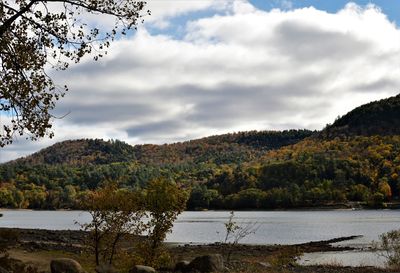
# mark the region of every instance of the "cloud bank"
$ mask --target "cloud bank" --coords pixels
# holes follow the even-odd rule
[[[64,119],[54,121],[56,138],[33,143],[21,140],[1,151],[0,161],[6,161],[31,152],[60,140],[76,138],[118,138],[132,144],[139,143],[161,143],[179,141],[214,134],[244,130],[277,130],[295,128],[320,129],[337,117],[364,103],[396,94],[400,83],[400,32],[397,26],[389,21],[377,6],[370,5],[365,7],[349,4],[334,14],[312,8],[260,10],[245,1],[224,1],[195,1],[188,6],[180,1],[165,3],[159,1],[152,3],[153,18],[140,28],[134,36],[115,41],[107,56],[98,62],[86,61],[54,76],[59,84],[68,83],[70,91],[57,107],[55,114],[59,116],[69,113]],[[185,22],[176,27],[184,34],[177,38],[174,34],[173,22],[185,15]],[[187,16],[200,11],[207,13],[200,18]],[[151,28],[160,29],[157,33],[151,32]],[[286,8],[290,8],[290,1],[286,1]]]

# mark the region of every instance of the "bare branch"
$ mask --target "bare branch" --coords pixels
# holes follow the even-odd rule
[[[28,4],[15,14],[3,23],[0,27],[0,39],[9,28],[13,22],[19,18],[19,17],[30,9],[36,1],[34,0],[33,0],[28,3]],[[7,8],[11,8],[9,6],[2,4],[3,5]]]

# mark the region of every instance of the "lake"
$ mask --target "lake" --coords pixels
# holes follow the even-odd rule
[[[294,244],[331,239],[344,236],[363,235],[363,237],[353,240],[339,243],[339,245],[351,245],[361,249],[366,248],[383,233],[391,230],[400,228],[400,210],[327,210],[322,211],[236,211],[234,221],[241,225],[247,225],[255,223],[258,227],[257,232],[243,239],[242,243],[251,244]],[[224,237],[224,223],[228,221],[229,211],[202,211],[200,212],[185,212],[180,215],[173,228],[173,232],[168,237],[166,241],[176,243],[193,243],[202,244],[222,241]],[[41,211],[19,210],[2,210],[3,216],[0,220],[0,227],[35,228],[58,230],[58,229],[79,229],[77,222],[84,223],[90,221],[90,215],[83,211]],[[339,252],[335,257],[334,262],[348,264],[339,257],[349,258],[349,254],[343,255]],[[306,257],[305,260],[322,261],[326,258],[326,254],[320,253],[318,257]],[[366,258],[367,262],[372,260]]]
[[[400,228],[400,210],[334,210],[330,211],[236,211],[234,219],[238,224],[245,225],[257,222],[258,228],[256,233],[248,236],[241,242],[249,244],[294,244],[312,241],[326,240],[338,237],[356,235],[363,235],[364,237],[349,242],[345,242],[340,244],[362,246],[368,244],[373,240],[377,239],[379,234],[395,229]],[[180,215],[174,226],[173,231],[168,237],[168,242],[185,243],[210,243],[222,241],[224,233],[224,224],[229,218],[229,211],[202,211],[198,212],[185,212]],[[20,210],[1,210],[4,216],[0,220],[0,227],[35,228],[56,230],[71,229],[79,229],[77,222],[84,223],[90,221],[90,215],[83,211],[42,211]]]

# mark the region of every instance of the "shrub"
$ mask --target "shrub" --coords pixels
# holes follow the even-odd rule
[[[251,222],[244,225],[239,225],[234,219],[234,213],[235,212],[231,211],[228,221],[224,223],[225,229],[225,237],[222,244],[225,244],[224,249],[223,255],[228,263],[230,263],[232,254],[233,248],[237,246],[241,240],[252,234],[255,234],[259,227],[259,225],[255,222]]]
[[[400,269],[400,230],[394,230],[380,235],[379,238],[380,239],[379,243],[375,244],[375,249],[380,250],[382,251],[381,255],[387,259],[387,265],[392,268],[399,269]]]
[[[82,225],[82,229],[89,232],[89,241],[88,245],[90,250],[94,253],[95,257],[96,265],[109,263],[111,266],[115,257],[121,250],[120,242],[124,240],[124,236],[128,234],[135,236],[139,235],[145,230],[145,224],[142,219],[145,214],[141,197],[140,192],[129,191],[118,189],[116,184],[112,183],[90,194],[83,203],[84,208],[88,210],[92,218],[92,222]]]
[[[147,224],[147,234],[142,253],[146,256],[145,259],[146,264],[156,267],[160,267],[168,263],[168,259],[169,255],[163,245],[163,243],[168,233],[172,231],[173,224],[177,217],[185,208],[186,203],[188,199],[188,195],[186,191],[182,190],[176,183],[175,183],[162,178],[151,181],[146,189],[145,196],[145,204],[149,221]]]

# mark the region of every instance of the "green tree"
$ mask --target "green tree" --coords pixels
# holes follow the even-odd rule
[[[68,207],[72,208],[75,206],[76,196],[77,195],[76,190],[72,185],[66,185],[63,191],[63,200],[67,208]]]
[[[350,191],[348,194],[348,199],[354,201],[368,201],[370,193],[369,189],[364,185],[360,184],[358,184],[350,187]]]
[[[23,192],[19,190],[14,188],[13,191],[14,207],[17,208],[25,208],[25,198]]]
[[[9,189],[5,188],[0,188],[0,207],[9,207],[13,205],[14,203],[14,199],[12,193]]]
[[[135,27],[141,19],[145,1],[123,0],[124,1],[111,0],[104,1],[94,0],[49,1],[29,0],[2,1],[0,3],[0,101],[0,115],[6,115],[10,120],[2,119],[0,135],[0,147],[12,143],[14,133],[21,135],[28,132],[31,140],[48,135],[52,137],[53,133],[48,131],[51,127],[51,111],[55,106],[57,100],[65,94],[67,87],[58,88],[46,71],[46,67],[63,70],[68,68],[71,63],[80,61],[86,54],[93,53],[93,58],[96,60],[106,54],[106,50],[117,35],[122,34]],[[106,30],[91,26],[87,19],[89,14],[98,14],[115,18],[115,25]]]
[[[146,190],[145,202],[149,217],[148,230],[148,236],[145,245],[145,250],[147,251],[145,260],[148,265],[157,265],[156,257],[163,253],[162,244],[168,234],[171,230],[174,222],[179,214],[185,209],[186,203],[188,196],[187,192],[183,190],[175,183],[167,180],[163,178],[159,178],[150,182]]]
[[[62,206],[62,195],[63,189],[60,187],[58,187],[48,191],[47,203],[47,207],[54,209],[63,207]]]
[[[257,209],[261,207],[262,201],[265,197],[265,193],[262,191],[258,189],[252,188],[248,188],[250,189],[243,190],[238,193],[238,198],[236,201],[235,208],[242,209]]]
[[[145,213],[140,192],[134,192],[118,189],[116,184],[112,183],[94,192],[89,193],[84,200],[82,205],[84,209],[88,210],[92,217],[91,223],[81,225],[83,229],[90,232],[89,244],[94,254],[96,265],[105,264],[112,265],[115,257],[120,248],[119,244],[121,239],[128,234],[133,235],[140,235],[145,227],[143,220]]]
[[[386,201],[390,200],[391,196],[392,198],[392,193],[391,188],[386,178],[383,178],[379,183],[378,187],[380,194],[381,192],[384,196]]]
[[[190,197],[187,203],[187,207],[190,209],[206,209],[210,208],[210,204],[214,201],[215,201],[219,200],[220,196],[217,190],[211,189],[207,189],[206,185],[195,185],[190,194]]]
[[[36,209],[44,208],[47,197],[47,192],[46,192],[44,187],[33,186],[32,189],[28,190],[27,189],[24,193],[25,198],[27,201],[29,208]]]
[[[380,208],[384,207],[384,201],[385,197],[384,194],[383,194],[379,192],[375,192],[370,198],[369,203],[368,201],[369,206],[376,208]]]

